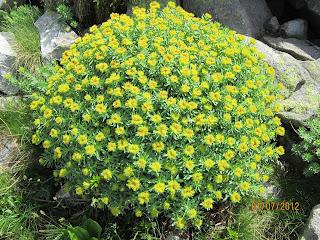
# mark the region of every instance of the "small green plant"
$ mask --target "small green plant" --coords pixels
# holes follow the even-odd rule
[[[320,113],[319,111],[316,117],[307,121],[306,127],[300,127],[298,131],[299,135],[302,140],[301,143],[297,144],[293,146],[293,150],[296,154],[300,155],[307,165],[303,172],[307,176],[311,176],[315,174],[320,174]]]
[[[1,14],[3,19],[2,26],[1,30],[12,33],[15,39],[14,50],[16,51],[17,57],[16,55],[15,66],[17,68],[22,67],[26,67],[27,69],[34,70],[41,65],[40,38],[37,28],[34,25],[35,21],[39,18],[40,12],[38,8],[27,5],[23,5],[9,12],[1,11]]]
[[[34,92],[44,92],[47,86],[47,79],[52,73],[52,69],[50,64],[48,65],[42,65],[34,70],[35,71],[30,71],[22,67],[19,68],[16,75],[9,74],[5,75],[5,78],[18,88],[24,93],[28,95],[30,95]]]
[[[72,11],[68,5],[61,3],[63,4],[59,4],[56,8],[56,10],[61,16],[62,20],[68,24],[73,28],[77,28],[78,27],[78,23],[77,22],[73,17]]]
[[[95,221],[91,219],[86,219],[81,226],[75,226],[77,227],[69,226],[66,230],[66,240],[97,240],[101,239],[102,227]]]
[[[20,191],[16,187],[18,181],[14,180],[11,175],[5,172],[0,169],[0,229],[0,239],[25,239],[29,240],[33,239],[32,229],[30,230],[29,226],[34,226],[36,223],[39,216],[36,212],[35,208],[29,204],[25,202],[23,197]]]

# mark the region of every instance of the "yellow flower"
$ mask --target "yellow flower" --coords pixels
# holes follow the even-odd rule
[[[170,180],[168,183],[168,189],[171,193],[175,193],[176,191],[180,190],[181,186],[180,183],[175,180]]]
[[[164,149],[164,143],[162,142],[156,142],[152,144],[152,146],[153,150],[159,153]]]
[[[104,106],[105,105],[100,103],[96,105],[95,110],[100,114],[106,113],[106,107]]]
[[[45,140],[43,143],[43,148],[45,149],[49,149],[51,146],[51,142],[49,140]]]
[[[144,158],[139,158],[135,163],[137,167],[141,169],[145,169],[147,162]]]
[[[215,139],[214,135],[213,134],[209,134],[204,137],[204,142],[208,145],[212,145],[214,143]]]
[[[285,135],[285,131],[284,127],[279,127],[276,129],[276,133],[281,136],[284,136]]]
[[[236,192],[233,192],[230,197],[230,198],[233,203],[237,203],[240,202],[241,198],[240,194]]]
[[[91,155],[95,154],[96,150],[95,146],[91,145],[89,145],[85,147],[85,150],[87,155]]]
[[[144,204],[148,204],[150,200],[150,194],[147,192],[142,192],[138,194],[138,198],[139,204],[144,205]]]
[[[201,204],[203,207],[204,208],[207,210],[209,210],[213,208],[213,202],[214,202],[212,198],[206,198],[206,200],[205,198]]]
[[[243,172],[244,171],[240,168],[238,167],[236,168],[235,168],[234,172],[235,176],[240,177],[242,176]]]
[[[139,125],[143,123],[143,119],[140,115],[136,114],[135,114],[133,115],[132,116],[131,123],[135,125]]]
[[[165,187],[166,187],[164,183],[160,182],[158,183],[156,183],[153,188],[157,193],[163,193],[165,191]]]
[[[284,155],[285,151],[284,147],[282,146],[280,146],[275,149],[276,153],[280,155]]]
[[[118,145],[114,142],[110,142],[107,144],[107,148],[109,152],[114,152],[116,150],[117,146]]]
[[[197,210],[193,208],[187,211],[188,218],[189,217],[191,219],[198,217],[197,216]]]
[[[56,138],[58,135],[58,131],[55,129],[51,129],[50,134],[50,135],[52,138]]]
[[[203,181],[203,177],[202,173],[198,172],[199,173],[194,173],[192,176],[192,178],[193,182],[197,183],[201,181],[202,179]]]
[[[152,162],[150,165],[150,169],[155,172],[158,173],[161,171],[161,167],[162,167],[160,162],[156,161]]]
[[[217,174],[219,175],[215,176],[215,182],[219,184],[220,182],[221,184],[223,180],[223,176],[221,174]]]
[[[139,127],[138,127],[137,131],[136,136],[143,137],[147,136],[149,134],[149,130],[147,126],[141,126]]]
[[[108,181],[112,178],[113,174],[112,174],[111,170],[107,169],[104,169],[101,174],[103,178],[107,181]]]
[[[130,178],[127,182],[126,186],[130,189],[133,189],[131,190],[136,191],[140,189],[140,180],[136,178]]]
[[[101,202],[106,205],[108,205],[109,201],[109,198],[107,197],[103,197],[102,199],[101,197]]]
[[[177,155],[177,152],[172,148],[167,151],[167,155],[169,159],[176,159]]]
[[[186,186],[188,187],[183,188],[181,192],[181,196],[184,198],[190,198],[194,196],[195,192],[191,186]]]
[[[74,154],[73,152],[72,159],[75,161],[79,161],[83,158],[82,157],[81,153],[77,152],[75,152]]]
[[[186,226],[186,222],[183,218],[179,217],[178,217],[175,222],[175,226],[179,229],[184,229]]]
[[[83,145],[87,144],[88,140],[87,136],[85,135],[81,135],[77,138],[77,142],[81,145]]]
[[[242,182],[240,185],[240,188],[244,191],[248,191],[250,188],[250,183],[245,181],[246,182]]]
[[[195,166],[194,162],[191,160],[187,160],[184,165],[190,172]]]
[[[195,150],[193,146],[189,145],[187,145],[184,149],[184,153],[188,156],[190,156],[194,154]]]
[[[159,127],[158,125],[155,132],[161,136],[164,137],[168,134],[167,133],[168,127],[164,124],[160,124]]]

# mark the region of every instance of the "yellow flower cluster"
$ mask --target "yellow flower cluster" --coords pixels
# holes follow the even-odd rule
[[[204,212],[214,208],[214,204],[227,199],[236,203],[246,196],[263,192],[262,183],[268,180],[272,161],[284,153],[283,147],[276,147],[270,142],[278,135],[283,135],[284,131],[279,118],[274,114],[282,109],[275,101],[282,96],[278,95],[278,86],[274,85],[274,71],[263,59],[263,55],[251,45],[254,41],[210,21],[208,13],[201,18],[196,18],[171,2],[161,11],[159,3],[153,2],[148,10],[134,7],[133,16],[112,14],[110,19],[99,27],[93,26],[90,33],[80,38],[62,55],[61,64],[54,67],[45,93],[36,93],[30,107],[34,112],[35,133],[32,138],[33,144],[41,144],[44,149],[42,163],[56,168],[54,176],[65,179],[78,196],[93,198],[98,207],[107,206],[116,217],[127,209],[133,210],[138,218],[146,214],[155,217],[162,212],[173,219],[177,228],[183,228],[191,223],[198,227],[202,224]]]

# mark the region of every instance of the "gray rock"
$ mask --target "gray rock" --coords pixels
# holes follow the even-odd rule
[[[178,234],[171,233],[164,239],[167,240],[185,240],[179,236],[178,235]]]
[[[200,16],[208,12],[213,16],[214,20],[221,22],[222,24],[231,28],[242,34],[253,37],[258,38],[263,35],[265,22],[270,19],[272,15],[265,0],[227,0],[229,1],[213,0],[209,1],[205,0],[183,0],[183,7],[188,11],[195,13],[196,16]]]
[[[10,161],[11,158],[17,150],[17,142],[16,140],[12,138],[8,138],[4,136],[1,136],[0,139],[0,165],[4,164],[9,161]]]
[[[280,187],[277,186],[269,182],[268,182],[264,184],[265,190],[265,191],[262,197],[265,199],[280,199],[282,197],[283,193]]]
[[[284,111],[280,114],[284,119],[297,125],[303,125],[305,121],[315,114],[318,110],[320,106],[320,59],[312,61],[301,61],[296,59],[287,53],[281,52],[273,49],[260,41],[257,41],[256,46],[258,50],[265,54],[265,59],[271,66],[275,68],[277,81],[282,83],[284,86],[283,94],[285,98],[281,102],[284,107]]]
[[[295,38],[291,38],[285,39],[280,37],[276,38],[268,36],[263,36],[262,41],[269,45],[271,47],[280,51],[288,53],[297,59],[302,60],[315,60],[319,58],[320,58],[320,48],[309,41],[305,40],[300,40]]]
[[[277,18],[277,17],[274,16],[264,24],[264,27],[267,32],[271,34],[277,34],[279,32],[280,26],[279,22]]]
[[[307,5],[306,6],[306,10],[302,13],[309,22],[315,32],[319,35],[320,35],[320,1],[318,0],[305,0]]]
[[[18,89],[8,82],[8,80],[4,77],[8,74],[10,74],[13,68],[15,61],[16,57],[16,53],[14,50],[14,38],[12,34],[3,32],[0,32],[0,92],[1,92],[8,95],[13,95],[17,93]]]
[[[320,204],[314,207],[311,212],[305,229],[301,238],[301,240],[319,240],[320,238]]]
[[[38,29],[40,34],[41,44],[41,53],[43,58],[47,63],[53,60],[57,60],[61,58],[63,52],[68,49],[78,36],[75,32],[71,31],[69,32],[65,31],[65,27],[63,23],[60,22],[60,15],[53,12],[48,11],[38,19],[35,23],[35,25]]]
[[[308,23],[306,20],[302,19],[295,19],[290,21],[289,21],[281,25],[280,31],[280,35],[286,38],[292,38],[305,39],[307,38],[308,28]]]
[[[152,0],[129,0],[127,4],[127,14],[130,15],[132,14],[132,8],[135,6],[144,7],[148,7]],[[179,6],[181,5],[181,1],[179,0],[158,0],[162,7],[164,7],[166,6],[168,2],[172,1],[176,3],[177,6]]]
[[[0,0],[0,9],[8,10],[9,9],[16,5],[18,6],[26,3],[26,0]]]
[[[296,9],[299,10],[305,7],[306,5],[306,1],[304,0],[287,0],[291,6],[292,6]]]

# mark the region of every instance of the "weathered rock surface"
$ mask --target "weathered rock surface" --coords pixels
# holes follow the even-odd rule
[[[284,120],[289,121],[293,124],[298,126],[302,124],[316,113],[320,106],[320,59],[312,61],[301,61],[296,59],[287,53],[281,52],[273,49],[267,45],[257,40],[256,46],[258,50],[265,54],[266,58],[265,59],[269,64],[275,68],[277,81],[283,83],[285,89],[283,90],[284,100],[281,101],[284,107],[284,111],[280,114]]]
[[[43,59],[47,62],[49,62],[52,60],[57,60],[61,58],[63,52],[70,47],[71,44],[74,43],[75,39],[78,37],[76,33],[72,31],[69,32],[65,31],[65,26],[60,22],[60,18],[59,14],[52,12],[48,11],[43,15],[36,21],[35,25],[38,29],[40,34],[41,44],[41,51]]]
[[[295,19],[290,21],[289,21],[281,25],[280,31],[280,35],[286,38],[292,38],[305,39],[307,38],[308,28],[308,23],[306,20],[302,19]]]
[[[0,92],[1,92],[8,95],[13,95],[17,93],[18,89],[13,86],[5,79],[5,75],[10,73],[14,65],[16,57],[16,53],[13,48],[14,42],[14,38],[12,34],[4,32],[0,32]]]
[[[280,187],[277,186],[269,182],[264,185],[265,189],[265,191],[263,195],[261,196],[265,199],[280,199],[282,197],[283,193]]]
[[[177,235],[179,234],[172,233],[168,235],[165,239],[166,240],[185,240],[179,236]]]
[[[320,204],[313,208],[311,212],[305,229],[302,236],[301,240],[319,240],[320,238]]]
[[[274,16],[264,24],[264,27],[267,32],[274,35],[277,34],[280,28],[280,25],[278,20],[277,17]]]
[[[25,0],[0,0],[0,9],[2,9],[6,10],[12,7],[16,4],[18,6],[23,4],[27,1]]]
[[[287,0],[291,6],[292,6],[296,9],[299,10],[305,7],[306,5],[306,1],[304,0]]]
[[[3,136],[0,136],[0,165],[5,163],[10,160],[10,159],[14,154],[17,150],[17,145],[18,147],[16,140],[12,138],[8,138]]]
[[[272,17],[272,15],[265,1],[266,0],[227,0],[229,1],[213,0],[209,1],[205,0],[183,0],[183,7],[188,11],[193,12],[196,16],[200,16],[208,12],[213,16],[214,20],[221,22],[222,24],[231,28],[242,34],[253,37],[258,38],[263,35],[264,29],[263,25]]]
[[[315,60],[319,58],[320,58],[320,47],[317,46],[306,40],[301,40],[293,38],[291,38],[285,39],[280,37],[276,38],[268,36],[264,36],[261,40],[271,47],[280,51],[288,53],[297,59],[302,60]]]

